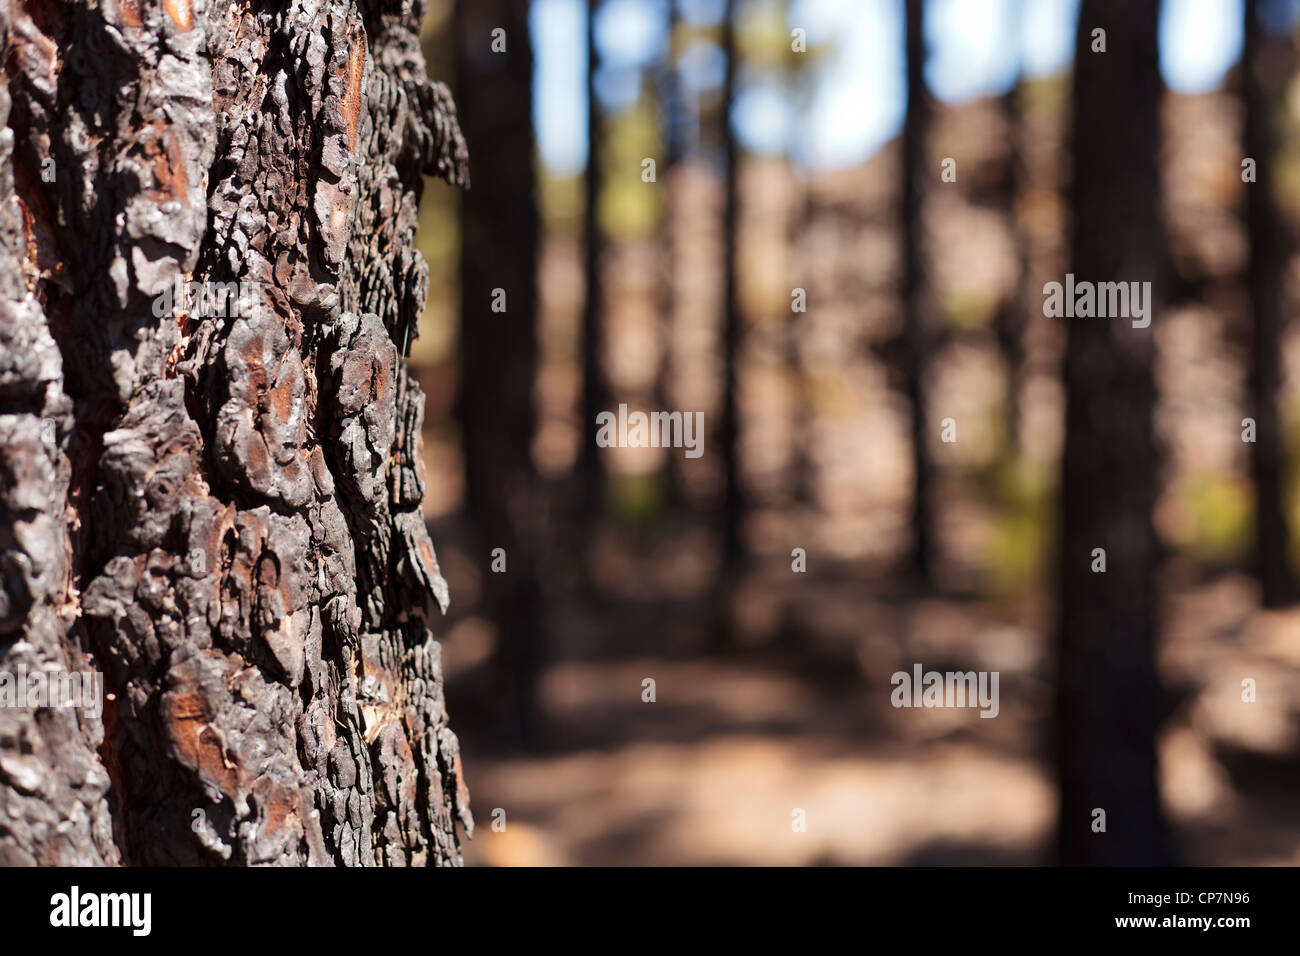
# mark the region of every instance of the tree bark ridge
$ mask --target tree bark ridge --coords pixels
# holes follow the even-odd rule
[[[430,608],[449,599],[421,513],[423,396],[398,354],[423,309],[429,273],[413,242],[422,173],[465,184],[467,155],[447,89],[427,80],[417,35],[425,4],[307,0],[281,4],[78,2],[0,6],[0,39],[5,55],[0,152],[0,421],[6,473],[0,520],[0,671],[28,658],[54,670],[82,667],[104,672],[105,711],[0,708],[0,859],[30,863],[389,865],[460,862],[455,823],[473,830],[455,736],[448,726]],[[235,309],[206,309],[166,290],[239,288]],[[38,440],[45,419],[56,422],[52,445]]]

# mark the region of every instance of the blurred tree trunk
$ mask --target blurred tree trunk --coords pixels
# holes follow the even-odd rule
[[[585,205],[584,212],[585,292],[580,334],[581,339],[582,367],[579,473],[580,505],[589,520],[601,512],[604,495],[604,468],[595,439],[597,414],[611,409],[604,363],[604,295],[603,274],[604,244],[599,215],[599,202],[603,179],[602,156],[604,132],[596,92],[596,75],[600,66],[594,29],[601,0],[589,0],[586,39],[588,66],[586,82],[588,155],[584,179]]]
[[[1258,0],[1249,0],[1244,4],[1245,18],[1241,80],[1245,117],[1244,142],[1246,155],[1256,161],[1255,182],[1246,185],[1246,215],[1251,250],[1248,279],[1253,321],[1250,386],[1252,414],[1256,423],[1256,440],[1249,448],[1256,495],[1256,542],[1255,567],[1265,607],[1281,607],[1297,597],[1290,565],[1290,531],[1285,499],[1285,451],[1278,405],[1281,384],[1280,349],[1283,320],[1282,301],[1283,273],[1290,253],[1273,197],[1273,168],[1276,152],[1273,124],[1280,94],[1289,77],[1269,70],[1268,47],[1261,29]]]
[[[1026,240],[1018,218],[1017,202],[1025,174],[1024,158],[1022,153],[1023,131],[1023,116],[1019,81],[999,100],[1009,140],[1006,166],[1000,186],[1000,204],[1008,222],[1015,256],[1013,284],[1010,292],[999,311],[996,324],[996,335],[1006,368],[1005,417],[1006,447],[1014,455],[1020,451],[1020,393],[1023,373],[1024,351],[1023,339],[1027,316],[1025,305],[1025,278],[1028,268],[1028,252]],[[1019,22],[1018,12],[1014,22]]]
[[[51,5],[0,4],[0,399],[0,671],[102,672],[103,707],[0,706],[0,864],[447,864],[461,861],[454,820],[472,828],[456,738],[446,723],[439,651],[428,620],[448,596],[421,513],[423,396],[398,354],[424,303],[428,270],[412,244],[422,172],[461,182],[466,154],[446,88],[428,81],[417,38],[422,10],[330,0],[230,7],[73,1]],[[242,285],[228,307],[165,294],[186,281]]]
[[[805,302],[805,311],[796,311],[792,308],[786,325],[785,358],[794,381],[791,442],[792,446],[789,487],[791,500],[798,507],[816,507],[818,503],[817,483],[818,479],[815,458],[815,389],[806,346],[813,333]],[[807,248],[819,211],[811,183],[801,185],[800,209],[793,222],[793,244],[796,250]],[[804,276],[813,267],[809,257],[804,255],[801,264]]]
[[[1161,86],[1157,52],[1158,3],[1133,3],[1128,0],[1084,0],[1078,25],[1073,96],[1072,270],[1079,281],[1152,282],[1151,326],[1137,329],[1125,318],[1068,318],[1064,376],[1067,408],[1063,471],[1057,725],[1060,797],[1059,849],[1063,863],[1155,865],[1169,862],[1171,850],[1157,787],[1156,733],[1165,707],[1154,661],[1159,618],[1158,545],[1152,517],[1160,464],[1153,431],[1155,392],[1152,368],[1155,324],[1162,319],[1164,242],[1160,213],[1159,175]],[[1094,28],[1105,29],[1107,52],[1092,53]],[[1106,571],[1094,571],[1095,549],[1105,549]],[[1094,812],[1106,813],[1106,832],[1094,832]]]
[[[673,183],[682,154],[682,98],[675,43],[680,21],[678,0],[667,0],[667,46],[664,63],[658,75],[658,90],[660,129],[664,154],[658,177],[659,182],[660,210],[656,241],[658,249],[658,280],[661,352],[654,387],[656,409],[672,410],[677,407],[673,390],[675,369],[674,344],[676,305],[676,257]],[[665,457],[664,474],[669,504],[679,507],[685,500],[685,490],[681,456],[669,454]]]
[[[735,34],[735,0],[726,0],[722,27],[725,68],[721,110],[719,121],[724,156],[723,262],[724,294],[722,420],[720,435],[723,459],[723,560],[726,568],[735,568],[743,558],[741,531],[745,510],[739,460],[740,431],[738,401],[738,364],[741,345],[741,321],[738,298],[737,227],[738,213],[738,149],[732,125],[732,110],[734,106],[737,57]]]
[[[902,291],[904,319],[906,393],[912,408],[913,493],[911,558],[917,579],[926,586],[933,585],[934,527],[932,491],[933,465],[929,450],[930,422],[926,391],[926,381],[932,333],[925,297],[923,182],[928,174],[926,147],[930,118],[930,101],[924,78],[925,45],[924,34],[924,5],[921,0],[906,0],[906,42],[907,99],[902,141],[902,181],[900,189],[903,270]]]
[[[818,474],[815,431],[816,373],[815,357],[808,345],[814,336],[806,300],[802,311],[795,311],[792,302],[787,320],[784,347],[784,358],[790,370],[793,386],[791,421],[790,499],[797,508],[819,508]],[[793,162],[796,151],[803,154],[803,173],[795,176],[797,199],[790,205],[797,210],[790,223],[787,241],[795,250],[797,275],[804,277],[791,284],[807,292],[808,278],[813,273],[815,252],[809,252],[818,219],[822,212],[815,190],[812,171],[807,164],[808,144],[797,140],[798,147],[791,143],[787,156]],[[794,55],[794,65],[787,73],[795,92],[793,109],[804,113],[812,108],[817,81],[808,50]],[[789,16],[790,4],[785,3],[785,14]]]
[[[509,701],[511,735],[515,744],[532,749],[537,731],[536,680],[544,647],[538,565],[542,503],[532,451],[536,415],[534,395],[537,361],[537,263],[539,228],[531,112],[533,63],[528,26],[528,0],[458,0],[455,9],[457,100],[466,141],[473,147],[472,186],[462,197],[461,229],[460,417],[468,509],[476,532],[485,585],[483,602],[496,627],[496,648],[490,671],[504,692],[490,697]],[[494,51],[493,30],[505,30]]]

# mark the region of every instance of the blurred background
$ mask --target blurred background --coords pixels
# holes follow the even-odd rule
[[[431,75],[452,85],[471,155],[471,190],[426,183],[418,241],[431,271],[428,303],[408,356],[425,392],[426,515],[453,598],[442,632],[452,725],[460,735],[477,827],[465,859],[476,864],[885,864],[1115,862],[1300,865],[1300,610],[1296,610],[1300,326],[1286,321],[1300,301],[1300,83],[1296,0],[984,0],[433,0],[422,37]],[[1113,320],[1044,318],[1042,287],[1072,270],[1082,279],[1155,280],[1155,320],[1139,342]],[[595,414],[619,406],[705,413],[702,457],[662,448],[596,448]],[[1001,711],[893,709],[890,674],[924,669],[999,671]],[[1092,807],[1109,813],[1108,833],[1094,833]],[[1107,548],[1106,577],[1095,574],[1093,547]]]

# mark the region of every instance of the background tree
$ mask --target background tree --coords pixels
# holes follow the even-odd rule
[[[904,364],[905,391],[912,409],[911,440],[913,458],[912,549],[911,559],[917,579],[926,586],[932,584],[934,541],[932,489],[933,467],[929,451],[931,436],[926,394],[926,372],[929,356],[931,331],[923,299],[925,278],[923,206],[923,180],[932,172],[927,170],[926,146],[931,108],[924,78],[925,48],[925,4],[920,0],[907,0],[905,49],[907,80],[906,110],[902,134],[902,180],[899,190],[903,269],[902,290],[905,351]]]
[[[1256,441],[1250,445],[1252,474],[1255,488],[1255,566],[1264,607],[1280,607],[1295,600],[1295,585],[1289,562],[1290,532],[1285,500],[1286,476],[1278,401],[1281,382],[1280,348],[1283,323],[1282,298],[1283,276],[1289,253],[1274,194],[1274,162],[1277,155],[1273,117],[1286,76],[1269,69],[1269,44],[1261,29],[1259,0],[1248,0],[1244,5],[1244,33],[1241,78],[1244,107],[1244,144],[1246,155],[1255,161],[1255,181],[1246,185],[1245,207],[1250,246],[1248,277],[1253,329],[1249,381],[1251,407],[1256,426]]]
[[[676,302],[676,288],[673,184],[683,151],[685,112],[676,55],[681,16],[677,0],[664,0],[666,24],[666,47],[664,61],[656,72],[659,128],[663,154],[658,172],[659,217],[656,237],[658,260],[657,282],[661,353],[654,384],[654,401],[656,409],[674,409],[673,380],[676,369],[673,357]],[[667,497],[671,504],[682,505],[685,493],[680,459],[674,455],[667,455],[664,468]]]
[[[1026,160],[1023,143],[1025,119],[1021,77],[1019,73],[1012,86],[998,101],[1008,140],[1006,162],[995,188],[995,203],[1006,217],[1014,249],[1015,267],[1010,291],[999,307],[995,322],[995,330],[1006,367],[1007,382],[1005,404],[1006,448],[1013,454],[1020,453],[1020,395],[1025,357],[1024,334],[1028,316],[1025,307],[1024,287],[1028,264],[1028,246],[1017,206],[1026,176]],[[1025,5],[1017,0],[1012,9],[1012,22],[1019,24]]]
[[[1071,271],[1082,281],[1152,281],[1151,326],[1141,330],[1124,318],[1068,318],[1065,360],[1066,432],[1063,456],[1057,712],[1060,797],[1059,851],[1067,864],[1154,865],[1169,862],[1170,846],[1157,788],[1156,733],[1165,707],[1154,659],[1158,625],[1158,544],[1152,518],[1160,466],[1154,439],[1154,328],[1161,318],[1164,247],[1158,170],[1162,92],[1157,45],[1158,3],[1131,3],[1126,0],[1083,0],[1078,26],[1073,90]],[[1105,810],[1107,831],[1092,831],[1096,809]],[[1105,53],[1092,51],[1096,29],[1104,30]],[[1094,570],[1097,548],[1105,550],[1105,573]]]
[[[0,429],[4,451],[0,484],[0,668],[103,671],[105,711],[0,707],[0,860],[6,863],[254,864],[457,864],[456,820],[472,828],[456,738],[448,726],[430,608],[449,597],[421,513],[423,395],[400,358],[426,298],[427,267],[411,246],[423,172],[462,183],[467,155],[447,89],[428,80],[416,37],[424,8],[328,1],[232,7],[78,1],[47,8],[0,4],[0,124]],[[186,282],[243,284],[235,315],[160,296]]]
[[[581,438],[578,466],[581,506],[589,516],[600,513],[604,494],[604,469],[594,437],[596,417],[600,412],[610,410],[609,390],[604,365],[603,305],[604,292],[603,273],[604,246],[599,214],[600,198],[603,181],[602,154],[604,131],[596,90],[599,58],[596,36],[596,25],[601,0],[589,0],[586,41],[588,67],[586,80],[588,153],[584,181],[585,204],[583,217],[585,290],[580,332],[582,356],[582,377],[579,427]]]
[[[465,469],[466,503],[477,534],[478,557],[485,569],[485,606],[497,630],[492,674],[503,687],[491,699],[508,701],[513,742],[531,748],[537,731],[535,682],[544,645],[538,573],[539,526],[543,512],[532,450],[536,414],[534,396],[537,362],[537,251],[539,227],[531,113],[533,61],[528,30],[528,0],[460,1],[455,8],[457,98],[464,135],[475,151],[471,166],[473,187],[463,195],[461,222],[460,418]],[[496,43],[493,30],[505,31]]]
[[[724,285],[722,349],[723,364],[721,441],[723,461],[723,558],[725,567],[734,568],[743,558],[741,530],[745,509],[739,459],[740,429],[738,401],[738,368],[741,345],[741,320],[738,293],[737,230],[738,210],[738,148],[732,122],[732,114],[735,101],[737,62],[736,23],[736,0],[726,0],[722,25],[722,43],[725,67],[719,123],[723,152],[723,281]]]

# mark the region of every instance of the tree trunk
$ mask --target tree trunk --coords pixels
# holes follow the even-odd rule
[[[604,364],[604,333],[603,238],[600,226],[599,203],[603,172],[602,166],[603,126],[596,94],[595,78],[599,65],[595,34],[595,23],[601,0],[589,0],[586,39],[588,66],[586,83],[588,154],[584,180],[585,200],[584,219],[585,277],[586,283],[580,332],[582,357],[581,416],[580,425],[581,443],[578,465],[580,488],[580,505],[589,521],[600,513],[604,494],[604,469],[595,440],[596,417],[600,412],[609,410],[610,404]]]
[[[676,0],[667,0],[666,18],[667,44],[664,63],[657,76],[659,128],[663,154],[659,175],[660,192],[659,217],[656,233],[658,306],[661,349],[653,390],[655,409],[670,410],[675,408],[674,378],[676,371],[674,351],[676,308],[676,277],[675,206],[673,198],[673,182],[682,154],[682,97],[675,42],[680,26],[680,10]],[[675,508],[684,504],[686,496],[680,456],[668,454],[663,469],[667,502]]]
[[[54,5],[0,3],[5,82],[0,93],[0,413],[0,569],[0,670],[102,672],[103,708],[0,707],[0,862],[34,864],[452,864],[461,861],[454,821],[473,829],[455,736],[448,725],[431,606],[449,599],[421,514],[423,396],[400,357],[424,305],[428,269],[412,245],[422,172],[462,182],[467,156],[447,89],[428,80],[416,37],[425,4],[309,0],[249,7],[72,0]],[[235,301],[183,295],[184,283],[203,293],[238,283]]]
[[[995,333],[1006,367],[1005,416],[1005,447],[1012,456],[1020,454],[1020,393],[1023,380],[1024,352],[1024,333],[1027,317],[1024,302],[1025,278],[1028,271],[1028,254],[1027,241],[1018,216],[1017,202],[1025,175],[1025,164],[1022,150],[1024,117],[1019,85],[1019,80],[999,101],[1009,140],[1006,166],[998,190],[999,204],[1006,215],[1013,244],[1015,259],[1013,284],[997,315]],[[1020,23],[1019,9],[1014,22]]]
[[[818,508],[818,472],[815,460],[815,425],[813,372],[809,364],[806,344],[813,335],[808,311],[796,311],[792,308],[786,322],[784,341],[785,361],[790,369],[794,385],[791,438],[792,446],[789,484],[791,501],[796,507]],[[811,184],[802,183],[801,188],[800,210],[793,220],[793,245],[796,250],[810,248],[808,240],[820,212]],[[805,270],[811,268],[810,256],[800,255],[799,267]]]
[[[1265,74],[1264,42],[1256,0],[1248,0],[1244,7],[1245,20],[1241,78],[1245,118],[1244,141],[1246,155],[1256,160],[1256,179],[1246,187],[1246,216],[1251,249],[1248,279],[1253,321],[1249,386],[1257,439],[1249,446],[1256,497],[1255,519],[1256,535],[1255,567],[1264,607],[1280,607],[1292,602],[1296,595],[1289,559],[1290,535],[1285,499],[1285,461],[1278,402],[1282,382],[1279,351],[1283,323],[1282,302],[1283,274],[1288,256],[1272,190],[1272,169],[1276,154],[1273,116],[1279,91]]]
[[[743,558],[741,531],[745,510],[739,459],[740,430],[738,400],[738,366],[741,343],[741,323],[738,296],[737,227],[738,213],[738,149],[732,125],[737,61],[737,48],[735,40],[735,0],[727,0],[723,17],[723,46],[725,69],[720,120],[724,162],[723,261],[724,296],[724,322],[722,339],[723,377],[721,440],[723,459],[723,558],[726,568],[735,568]]]
[[[905,377],[907,395],[912,408],[913,494],[911,522],[911,560],[917,580],[927,587],[933,583],[934,523],[932,494],[933,466],[929,451],[930,430],[926,390],[926,375],[931,345],[929,318],[922,298],[924,294],[924,262],[922,210],[930,104],[924,78],[924,6],[921,0],[906,0],[906,41],[907,99],[902,143],[903,147],[900,220],[902,233],[904,336],[906,344]]]
[[[534,392],[537,362],[537,251],[539,231],[531,117],[533,60],[528,37],[528,0],[461,0],[456,4],[457,94],[465,136],[474,147],[473,188],[463,195],[461,240],[460,415],[468,508],[477,534],[481,566],[487,568],[484,602],[498,631],[492,671],[503,692],[492,699],[508,701],[512,742],[529,749],[536,741],[536,677],[543,649],[538,560],[542,507],[532,453],[535,418]],[[492,51],[492,30],[504,29],[505,51]],[[503,309],[492,307],[497,289],[505,296]]]
[[[1151,282],[1150,327],[1136,329],[1129,318],[1068,318],[1064,373],[1067,406],[1063,472],[1057,722],[1060,798],[1059,850],[1067,864],[1154,865],[1169,862],[1170,847],[1157,787],[1156,735],[1164,704],[1154,662],[1159,612],[1157,571],[1159,551],[1152,517],[1160,464],[1154,439],[1154,323],[1161,321],[1163,248],[1158,169],[1162,91],[1157,54],[1158,3],[1133,3],[1128,0],[1084,0],[1078,25],[1073,99],[1072,270],[1079,281]],[[1106,52],[1091,52],[1094,28],[1106,30]],[[1106,571],[1094,571],[1095,549],[1105,549]],[[1106,813],[1106,832],[1094,831],[1098,808]]]

